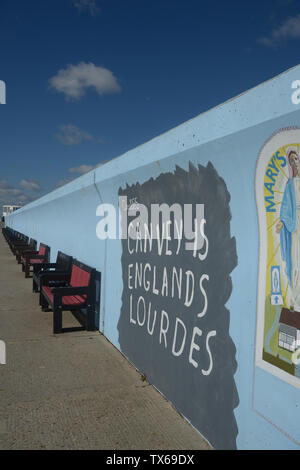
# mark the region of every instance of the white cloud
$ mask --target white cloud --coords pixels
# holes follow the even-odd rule
[[[43,188],[42,187],[37,181],[33,180],[23,180],[25,179],[21,180],[19,184],[24,190],[31,191],[39,191]]]
[[[101,142],[101,139],[96,139],[95,137],[88,133],[78,128],[77,126],[69,124],[70,125],[61,125],[60,128],[60,134],[56,134],[57,139],[64,145],[69,146],[81,144],[84,140]]]
[[[258,38],[258,42],[266,46],[270,47],[279,45],[283,41],[291,39],[300,39],[300,14],[296,15],[297,16],[287,18],[280,26],[272,31],[270,35]]]
[[[89,165],[83,164],[73,168],[68,169],[69,174],[70,173],[73,173],[84,174],[98,167],[103,165],[109,161],[110,160],[105,160],[96,165]]]
[[[86,11],[87,11],[93,16],[97,15],[100,11],[100,9],[97,4],[96,1],[97,0],[74,0],[73,2],[75,7],[77,8],[79,12]]]
[[[100,95],[112,93],[117,93],[121,91],[121,88],[113,74],[110,70],[90,63],[80,62],[79,64],[75,65],[70,64],[64,69],[59,70],[57,74],[49,80],[50,87],[55,90],[64,94],[67,99],[79,99],[85,94],[87,89],[91,88]]]
[[[70,173],[76,173],[81,174],[81,175],[86,173],[90,171],[95,168],[95,166],[83,164],[79,166],[71,168],[67,171]]]
[[[7,181],[0,179],[0,207],[7,204],[16,205],[22,205],[27,203],[30,202],[35,199],[31,196],[29,196],[22,191],[21,189],[17,188],[16,188],[7,182]]]
[[[76,167],[70,168],[68,169],[68,173],[80,175],[82,175],[98,167],[103,165],[109,161],[110,160],[105,160],[96,165],[91,165],[83,164]],[[76,177],[68,177],[57,182],[54,188],[55,189],[65,185],[77,178],[79,176],[74,176]]]

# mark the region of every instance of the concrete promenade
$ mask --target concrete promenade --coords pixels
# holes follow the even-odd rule
[[[119,450],[166,449],[181,450],[210,449],[201,437],[152,386],[142,380],[140,375],[116,349],[99,333],[76,330],[57,335],[52,335],[52,312],[41,312],[38,302],[38,294],[32,294],[32,279],[26,279],[0,232],[0,339],[6,343],[6,365],[0,365],[0,450],[17,449],[86,449]],[[73,316],[66,312],[63,316],[63,327],[71,327],[78,325]]]

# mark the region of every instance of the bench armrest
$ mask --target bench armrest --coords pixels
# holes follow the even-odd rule
[[[39,276],[40,282],[40,286],[46,285],[46,283],[52,280],[55,281],[65,281],[66,283],[70,281],[70,273],[62,272],[50,272],[52,271],[48,272],[41,273],[40,278]]]
[[[45,255],[41,255],[37,253],[38,254],[34,254],[31,256],[27,256],[26,254],[26,258],[33,259],[45,259],[46,256]]]
[[[28,244],[17,244],[19,245],[15,245],[15,250],[18,250],[29,251],[33,249],[33,247]]]
[[[22,255],[25,257],[33,257],[33,256],[38,254],[38,251],[28,250],[26,250],[22,252]]]
[[[58,294],[60,296],[59,297],[71,295],[83,295],[88,294],[88,287],[84,286],[85,287],[75,287],[69,286],[67,287],[55,287],[51,289],[51,291],[54,295]]]
[[[17,246],[15,247],[15,251],[19,253],[23,253],[28,251],[32,251],[32,247],[29,246],[31,245],[26,244],[28,245],[23,245]]]
[[[40,265],[41,269],[45,270],[47,269],[56,268],[57,266],[57,264],[55,263],[49,263],[45,262],[47,263],[41,263]]]
[[[52,269],[56,267],[56,263],[39,263],[41,264],[36,264],[33,266],[34,274],[40,273],[41,274],[47,272],[51,272],[50,269]]]

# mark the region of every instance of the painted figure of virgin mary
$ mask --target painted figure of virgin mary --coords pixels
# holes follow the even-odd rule
[[[280,234],[281,254],[282,258],[285,263],[285,270],[288,278],[291,291],[290,309],[300,312],[300,163],[298,151],[295,147],[289,147],[286,152],[286,158],[289,170],[289,179],[285,188],[281,206],[280,216],[280,220],[276,225],[276,232]]]

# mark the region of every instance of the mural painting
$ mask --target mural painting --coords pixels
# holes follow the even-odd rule
[[[236,348],[229,333],[230,313],[226,306],[232,290],[230,274],[237,264],[236,243],[230,232],[230,196],[225,183],[210,162],[206,167],[189,165],[188,172],[177,166],[174,173],[164,173],[155,179],[151,178],[143,184],[138,183],[119,190],[119,197],[135,203],[128,207],[133,209],[133,213],[121,211],[128,233],[135,218],[139,217],[142,205],[151,214],[152,208],[170,209],[170,216],[165,224],[163,217],[149,221],[142,236],[137,236],[136,240],[123,237],[122,242],[122,269],[123,283],[122,306],[118,325],[120,350],[146,377],[199,431],[215,449],[236,449],[236,437],[238,432],[234,411],[239,402],[234,376],[237,366],[235,358]],[[162,234],[169,232],[163,239]]]
[[[256,358],[259,365],[292,384],[300,387],[300,276],[300,130],[295,128],[283,129],[271,137],[260,151],[256,174],[256,191],[260,230],[260,244],[257,339]]]

